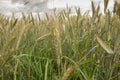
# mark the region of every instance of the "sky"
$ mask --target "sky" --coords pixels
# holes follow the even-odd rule
[[[16,2],[12,3],[11,0],[0,0],[0,14],[1,12],[8,15],[10,14],[8,13],[15,12],[15,13],[22,12],[28,12],[26,11],[35,12],[44,12],[48,10],[51,10],[55,8],[60,9],[66,8],[66,6],[71,7],[80,7],[80,8],[83,13],[87,11],[91,11],[91,0],[50,0],[46,3],[41,4],[41,2],[40,4],[41,0],[29,0],[30,2],[30,4],[24,5],[24,3],[20,1],[27,1],[25,0],[13,0]],[[101,12],[102,12],[104,8],[103,4],[104,0],[94,0],[94,3],[97,5],[99,2],[101,7]],[[109,0],[109,4],[108,7],[112,12],[114,1],[115,0]]]

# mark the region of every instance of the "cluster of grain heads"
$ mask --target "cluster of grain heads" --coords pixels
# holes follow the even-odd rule
[[[100,6],[100,2],[97,6],[97,8],[95,5],[93,0],[91,1],[92,11],[92,16],[97,17],[99,16]]]

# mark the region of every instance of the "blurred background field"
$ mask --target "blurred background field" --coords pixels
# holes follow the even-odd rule
[[[90,2],[91,6],[91,15],[87,10],[84,14],[79,7],[74,7],[76,15],[71,15],[72,9],[67,7],[58,12],[55,8],[51,11],[52,15],[49,15],[49,13],[45,13],[45,19],[40,18],[43,17],[37,12],[35,17],[31,12],[26,17],[26,13],[21,13],[21,18],[16,18],[14,13],[10,18],[5,16],[4,14],[0,14],[0,80],[120,80],[120,4],[117,2],[114,3],[113,10],[109,10],[108,5],[109,0],[104,0],[103,3],[104,8],[102,14],[98,3],[97,7],[93,1]]]

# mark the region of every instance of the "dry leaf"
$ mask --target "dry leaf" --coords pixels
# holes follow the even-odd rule
[[[96,35],[96,38],[98,42],[105,51],[110,54],[114,54],[113,50],[102,40]]]

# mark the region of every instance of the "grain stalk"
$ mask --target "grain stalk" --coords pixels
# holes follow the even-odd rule
[[[16,77],[17,73],[18,64],[18,60],[16,60],[14,70],[14,80],[17,80],[17,75]]]

